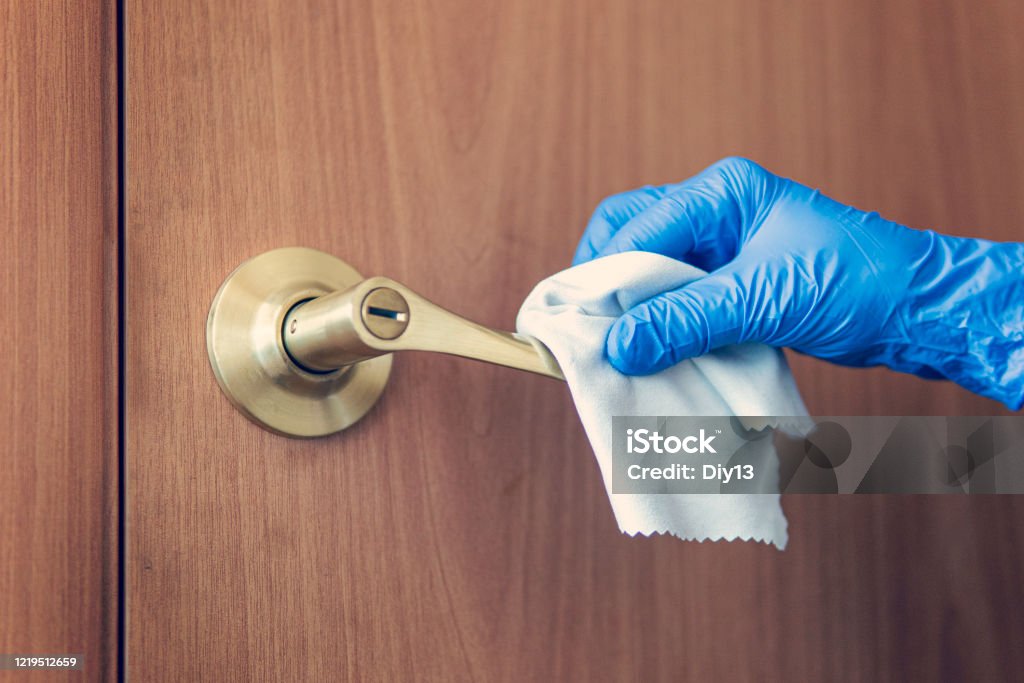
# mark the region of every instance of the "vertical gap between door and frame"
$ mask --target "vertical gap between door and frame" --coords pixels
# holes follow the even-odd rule
[[[126,524],[127,495],[126,486],[127,465],[126,452],[126,314],[126,232],[127,190],[126,180],[127,164],[126,133],[126,51],[125,0],[115,0],[116,5],[117,117],[117,343],[117,546],[117,638],[116,666],[118,681],[127,681],[127,591]]]

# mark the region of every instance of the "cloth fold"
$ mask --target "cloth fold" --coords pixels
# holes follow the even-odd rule
[[[662,292],[675,289],[704,275],[703,271],[670,258],[646,252],[629,252],[598,259],[556,274],[539,283],[525,301],[517,318],[517,331],[536,338],[548,347],[560,364],[593,449],[620,529],[628,535],[662,533],[688,540],[755,540],[786,547],[788,526],[777,494],[612,494],[612,416],[804,416],[808,415],[782,352],[756,343],[723,348],[698,358],[686,360],[655,375],[636,377],[623,376],[608,363],[604,352],[607,333],[614,320],[631,307]]]

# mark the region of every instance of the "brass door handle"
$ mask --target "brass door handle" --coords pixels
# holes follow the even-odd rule
[[[372,277],[346,290],[326,295],[296,306],[286,318],[284,326],[284,346],[294,361],[312,371],[329,371],[387,353],[408,350],[438,352],[483,361],[564,380],[558,364],[545,347],[535,340],[513,333],[494,330],[463,318],[429,301],[398,282],[385,277]]]
[[[467,320],[431,302],[401,284],[385,277],[363,278],[351,266],[328,254],[310,249],[293,247],[266,252],[242,264],[225,280],[212,303],[207,323],[207,344],[210,363],[222,390],[238,409],[258,425],[286,436],[313,437],[340,431],[357,422],[378,400],[389,377],[393,351],[413,350],[439,352],[488,362],[564,380],[557,362],[540,342],[514,333],[498,331]]]

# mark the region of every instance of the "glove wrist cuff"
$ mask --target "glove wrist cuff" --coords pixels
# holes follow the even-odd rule
[[[912,342],[901,360],[919,365],[918,374],[927,377],[945,377],[976,393],[998,400],[1015,410],[1024,402],[1024,252],[1024,244],[992,242],[927,233],[928,251],[916,270],[907,302],[906,323]]]

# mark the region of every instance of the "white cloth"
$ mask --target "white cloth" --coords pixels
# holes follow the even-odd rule
[[[615,319],[638,303],[701,277],[705,273],[682,262],[646,252],[629,252],[598,259],[556,274],[539,283],[523,304],[517,319],[517,331],[542,341],[559,362],[599,464],[616,519],[622,531],[628,535],[666,533],[687,540],[753,540],[773,543],[782,550],[787,542],[787,524],[777,494],[612,494],[612,417],[621,415],[666,416],[807,416],[806,410],[782,352],[766,346],[751,344],[728,347],[676,365],[654,375],[635,377],[623,376],[608,363],[604,353],[607,332]]]

